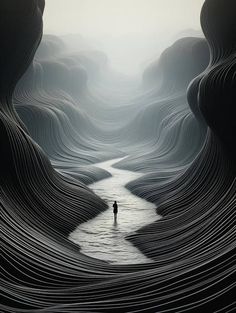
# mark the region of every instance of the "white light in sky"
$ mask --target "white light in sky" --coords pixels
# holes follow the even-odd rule
[[[200,30],[200,20],[199,22],[200,11],[204,0],[46,0],[46,7],[44,17],[44,28],[46,33],[58,35],[71,34],[79,34],[86,38],[92,39],[100,42],[100,47],[109,55],[114,66],[123,70],[137,71],[138,68],[143,61],[156,55],[161,52],[177,34],[186,29],[195,29]]]

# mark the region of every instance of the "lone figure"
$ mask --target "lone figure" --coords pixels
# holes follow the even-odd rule
[[[113,210],[115,222],[117,219],[118,207],[117,202],[116,200],[113,205]]]

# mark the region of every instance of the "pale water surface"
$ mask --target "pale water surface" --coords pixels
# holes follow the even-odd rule
[[[99,215],[95,218],[78,226],[76,230],[70,234],[69,239],[80,245],[83,254],[115,264],[131,264],[148,263],[153,261],[145,256],[127,240],[124,238],[128,235],[133,233],[140,228],[153,222],[161,217],[156,214],[155,205],[134,195],[124,187],[127,183],[140,177],[143,174],[113,168],[112,165],[121,159],[115,159],[96,164],[96,166],[106,170],[112,174],[112,177],[100,181],[89,186],[94,192],[108,203],[109,209]],[[112,205],[115,199],[118,203],[118,215],[117,222],[114,221],[113,210]]]

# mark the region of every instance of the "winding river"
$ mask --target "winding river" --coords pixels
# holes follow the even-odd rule
[[[133,264],[148,263],[152,262],[135,247],[131,243],[124,238],[140,228],[153,222],[161,217],[156,214],[155,205],[132,194],[125,186],[129,182],[138,178],[144,174],[114,168],[111,166],[122,159],[115,159],[107,161],[95,165],[111,173],[111,177],[92,184],[89,186],[94,192],[108,203],[109,207],[106,211],[100,214],[95,218],[85,223],[79,225],[75,231],[71,233],[69,239],[81,246],[81,253],[98,259],[107,261],[114,264]],[[119,210],[116,223],[114,220],[112,205],[115,199],[118,202]]]

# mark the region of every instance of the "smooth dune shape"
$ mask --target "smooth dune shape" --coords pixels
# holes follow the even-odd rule
[[[200,38],[191,38],[186,37],[176,42],[170,47],[164,51],[159,60],[150,65],[144,73],[143,78],[144,86],[149,92],[142,97],[142,101],[146,101],[147,105],[142,110],[126,132],[125,137],[130,139],[130,143],[134,141],[139,144],[143,139],[145,144],[149,143],[150,145],[145,154],[145,159],[142,153],[139,153],[139,149],[128,158],[116,165],[127,169],[136,170],[140,170],[146,172],[155,172],[155,176],[158,169],[162,172],[164,163],[164,173],[168,168],[170,173],[175,173],[183,170],[184,166],[189,165],[196,156],[203,144],[206,133],[206,127],[202,127],[190,112],[189,107],[187,102],[186,89],[188,85],[195,76],[200,73],[206,68],[209,62],[209,50],[206,41]]]
[[[235,193],[234,149],[233,138],[235,133],[233,120],[235,96],[235,0],[206,0],[201,15],[202,26],[210,47],[211,59],[208,68],[191,83],[188,92],[189,105],[197,120],[194,120],[185,104],[171,92],[168,100],[168,89],[163,93],[145,91],[144,95],[136,95],[128,106],[123,105],[115,110],[118,116],[126,115],[117,128],[124,131],[115,136],[115,130],[109,133],[114,107],[102,118],[109,101],[96,91],[99,85],[93,82],[89,99],[103,99],[97,120],[89,114],[96,102],[90,101],[91,108],[84,108],[84,115],[73,108],[79,105],[64,86],[60,86],[58,95],[56,88],[45,91],[42,59],[31,66],[32,88],[29,96],[24,93],[24,84],[18,86],[15,92],[17,115],[12,102],[12,96],[18,80],[30,65],[41,38],[44,2],[35,0],[2,0],[0,6],[0,33],[2,48],[0,52],[0,112],[1,160],[0,167],[1,247],[3,253],[1,259],[1,312],[150,312],[233,312],[235,308]],[[132,191],[156,203],[158,212],[163,216],[161,220],[140,230],[129,238],[145,255],[153,259],[153,263],[147,264],[116,266],[85,256],[79,252],[79,247],[68,240],[68,235],[82,222],[88,220],[106,208],[106,204],[81,183],[72,178],[76,161],[80,165],[91,164],[93,160],[87,161],[86,151],[109,151],[112,139],[116,150],[135,155],[140,147],[147,149],[147,155],[140,156],[139,160],[127,165],[142,171],[142,162],[146,163],[144,171],[152,174],[128,185]],[[181,149],[181,137],[185,141],[188,136],[196,143],[194,137],[198,137],[197,149],[183,161],[184,155],[192,149]],[[191,70],[185,85],[205,67],[199,60],[196,73]],[[55,69],[66,73],[69,69],[62,64],[59,68],[50,63],[51,75]],[[156,106],[157,118],[149,120],[147,116],[152,116],[155,103],[162,103]],[[45,152],[35,142],[30,135],[42,145],[44,136],[48,141],[44,146]],[[153,127],[146,133],[141,129],[148,121]],[[55,168],[63,170],[64,176],[54,170],[46,154],[55,164]],[[85,66],[79,73],[85,78],[90,76]],[[175,144],[180,155],[175,166],[174,161]],[[66,169],[66,154],[69,160],[70,174]],[[148,93],[150,103],[142,107]],[[137,126],[136,131],[130,134],[132,123]],[[137,112],[130,114],[136,102]],[[63,89],[67,94],[61,103]],[[78,129],[76,123],[77,117],[81,122]],[[129,133],[121,143],[120,137]],[[161,160],[161,142],[163,142],[163,151]],[[181,92],[184,100],[184,83]],[[148,158],[151,165],[148,169]],[[57,142],[50,142],[51,138]]]
[[[106,155],[102,151],[104,146],[94,138],[89,135],[88,130],[92,130],[96,133],[95,127],[91,122],[88,117],[79,98],[83,98],[87,88],[87,74],[86,70],[91,73],[98,71],[99,66],[96,67],[95,61],[85,56],[81,53],[75,56],[65,55],[65,48],[63,42],[58,38],[54,36],[46,36],[38,51],[35,59],[24,76],[18,84],[14,94],[14,102],[17,112],[29,131],[34,140],[41,146],[56,168],[62,170],[75,178],[78,178],[87,184],[109,176],[106,172],[93,167],[83,166],[98,162],[101,159],[115,156],[120,153],[109,147],[106,148]],[[91,58],[93,54],[90,52]]]
[[[93,167],[85,169],[84,165],[95,163],[101,160],[125,154],[134,154],[133,166],[126,159],[125,166],[137,170],[140,163],[134,150],[134,142],[137,146],[137,151],[140,150],[140,145],[149,146],[145,149],[150,156],[147,159],[148,164],[142,161],[142,169],[149,171],[163,161],[164,154],[166,166],[169,158],[177,169],[178,159],[181,167],[187,164],[195,157],[202,144],[206,132],[201,130],[189,110],[186,99],[186,85],[207,65],[209,58],[208,48],[205,40],[197,38],[185,38],[176,42],[173,46],[166,50],[160,60],[162,71],[156,73],[156,77],[162,77],[162,86],[157,92],[156,88],[147,94],[134,96],[124,95],[126,103],[122,108],[118,106],[108,107],[105,101],[93,90],[96,76],[102,83],[99,88],[104,94],[108,93],[108,89],[104,87],[104,78],[101,74],[101,65],[106,74],[108,70],[106,59],[100,52],[88,51],[86,57],[80,51],[71,55],[62,40],[54,36],[45,36],[37,52],[36,58],[24,76],[18,84],[14,94],[15,107],[19,115],[24,122],[33,138],[44,150],[56,168],[87,183],[91,183],[99,179],[107,177],[109,174]],[[120,101],[120,95],[113,96],[109,99],[111,103]],[[165,139],[156,144],[157,136]],[[180,134],[176,136],[176,128],[181,128]],[[172,68],[171,64],[178,64],[178,68]],[[162,156],[158,156],[158,148],[161,152]],[[93,112],[95,112],[96,119],[92,118]],[[186,67],[186,59],[190,59]],[[169,87],[169,95],[165,86]],[[162,152],[168,151],[168,156]],[[177,114],[173,116],[173,109]],[[158,91],[158,100],[155,98]],[[152,157],[153,163],[149,164]],[[97,62],[97,67],[93,65]]]
[[[190,81],[206,68],[209,62],[209,51],[206,40],[202,38],[190,37],[185,37],[178,40],[171,46],[164,51],[159,59],[148,66],[143,75],[143,81],[146,88],[155,88],[159,87],[159,93],[169,95],[170,92],[182,90],[182,89],[186,90]]]

